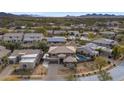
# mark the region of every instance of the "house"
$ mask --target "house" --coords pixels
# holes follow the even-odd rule
[[[91,39],[87,38],[89,37],[81,36],[80,40],[87,41],[91,41]]]
[[[67,30],[71,30],[71,27],[69,26],[61,26],[60,25],[61,29]]]
[[[117,35],[116,34],[115,32],[105,31],[104,32],[100,32],[100,35],[106,38],[111,39],[115,39],[113,38]]]
[[[4,56],[5,57],[9,55],[11,51],[7,49],[3,46],[0,46],[0,64],[4,63],[3,62],[2,60]]]
[[[33,68],[34,68],[37,63],[39,63],[42,56],[42,51],[35,49],[25,49],[21,50],[14,50],[14,51],[8,58],[10,63],[13,64],[19,63],[20,67],[21,68],[25,67],[26,68],[30,68],[28,69]]]
[[[76,48],[72,46],[51,46],[49,49],[48,54],[43,57],[44,59],[44,61],[48,61],[50,63],[54,63],[63,64],[64,62],[68,62],[66,58],[70,56],[71,56],[73,57],[76,53]]]
[[[51,37],[47,38],[47,42],[50,43],[65,43],[66,42],[66,38],[65,37],[61,37],[57,36],[59,37]]]
[[[31,43],[35,41],[35,42],[39,42],[40,41],[44,38],[43,34],[39,33],[25,33],[24,36],[23,42],[26,43]]]
[[[23,33],[6,33],[5,35],[4,33],[3,39],[4,41],[13,42],[22,42],[23,37]]]
[[[107,28],[112,29],[120,28],[119,27],[120,23],[117,21],[108,21],[107,23],[106,21]]]
[[[53,33],[55,35],[61,35],[66,33],[66,31],[64,30],[54,30]]]
[[[118,44],[117,41],[110,39],[102,38],[100,38],[91,42],[94,43],[100,46],[105,46],[103,47],[111,48],[116,45]]]
[[[75,36],[76,37],[80,36],[80,35],[79,31],[68,31],[68,34],[71,36]]]
[[[85,45],[77,48],[77,52],[82,52],[88,55],[92,56],[96,56],[101,55],[110,56],[112,52],[112,49],[101,46],[98,45],[93,43],[88,43]],[[97,50],[101,49],[100,50],[100,51]]]
[[[90,33],[94,35],[94,36],[98,33],[94,32],[84,32],[83,31],[82,36],[86,37],[90,37],[89,36]]]
[[[0,35],[0,41],[3,40],[3,35]]]
[[[74,36],[68,36],[67,39],[70,40],[76,40],[76,37]]]
[[[47,31],[49,35],[61,35],[66,33],[66,31],[64,30],[49,30]]]
[[[82,53],[90,56],[98,56],[99,54],[99,52],[91,48],[90,46],[84,45],[85,46],[78,47],[77,50],[78,53]]]

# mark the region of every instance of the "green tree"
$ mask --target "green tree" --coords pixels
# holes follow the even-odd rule
[[[75,78],[73,74],[69,74],[71,75],[67,76],[67,80],[70,81],[75,81],[76,80],[76,76]]]
[[[95,50],[99,52],[99,56],[101,54],[102,50],[103,49],[99,48]]]
[[[21,44],[17,42],[1,42],[1,45],[5,46],[6,48],[11,50],[12,51],[15,49],[20,49],[21,48]]]
[[[7,65],[9,61],[7,56],[5,56],[2,58],[3,64]]]
[[[119,49],[119,53],[123,55],[124,55],[124,46],[122,45],[120,45]]]
[[[39,28],[35,28],[35,29],[37,33],[41,33],[45,35],[46,37],[48,34],[46,29],[42,27],[37,27]]]
[[[14,70],[16,73],[18,65],[13,65]]]
[[[112,50],[112,54],[114,59],[117,59],[120,55],[120,46],[114,46]]]
[[[105,81],[112,80],[112,77],[111,77],[109,72],[102,70],[99,74],[98,78],[99,78],[100,81]]]
[[[41,41],[43,42],[37,42],[35,45],[36,48],[41,49],[45,52],[47,52],[49,47],[48,46],[46,42],[44,41],[45,42]]]
[[[95,61],[95,64],[97,68],[99,71],[100,72],[101,71],[103,67],[107,65],[107,62],[105,58],[100,56],[98,57],[96,57],[94,63]]]
[[[93,39],[95,36],[91,31],[88,35],[88,38]]]
[[[4,28],[3,27],[0,31],[2,33],[8,33],[8,29]]]
[[[109,74],[109,73],[101,69],[107,65],[107,60],[106,62],[105,58],[100,56],[101,57],[96,57],[95,60],[95,64],[99,72],[98,78],[100,79],[98,80],[104,81],[108,80],[112,80],[112,78]]]

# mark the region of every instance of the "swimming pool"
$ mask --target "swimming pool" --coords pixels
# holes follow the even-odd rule
[[[90,60],[90,57],[87,57],[83,55],[77,54],[76,57],[79,62],[86,61]]]

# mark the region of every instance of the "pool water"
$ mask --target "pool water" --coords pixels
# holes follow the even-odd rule
[[[77,54],[76,57],[79,62],[83,61],[87,61],[91,58],[89,57],[87,57],[83,55]]]

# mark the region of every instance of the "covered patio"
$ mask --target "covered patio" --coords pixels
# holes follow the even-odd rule
[[[77,62],[78,62],[76,58],[77,57],[71,56],[67,56],[69,57],[65,58],[63,62],[64,62],[64,66],[71,68],[73,68],[77,66]]]

